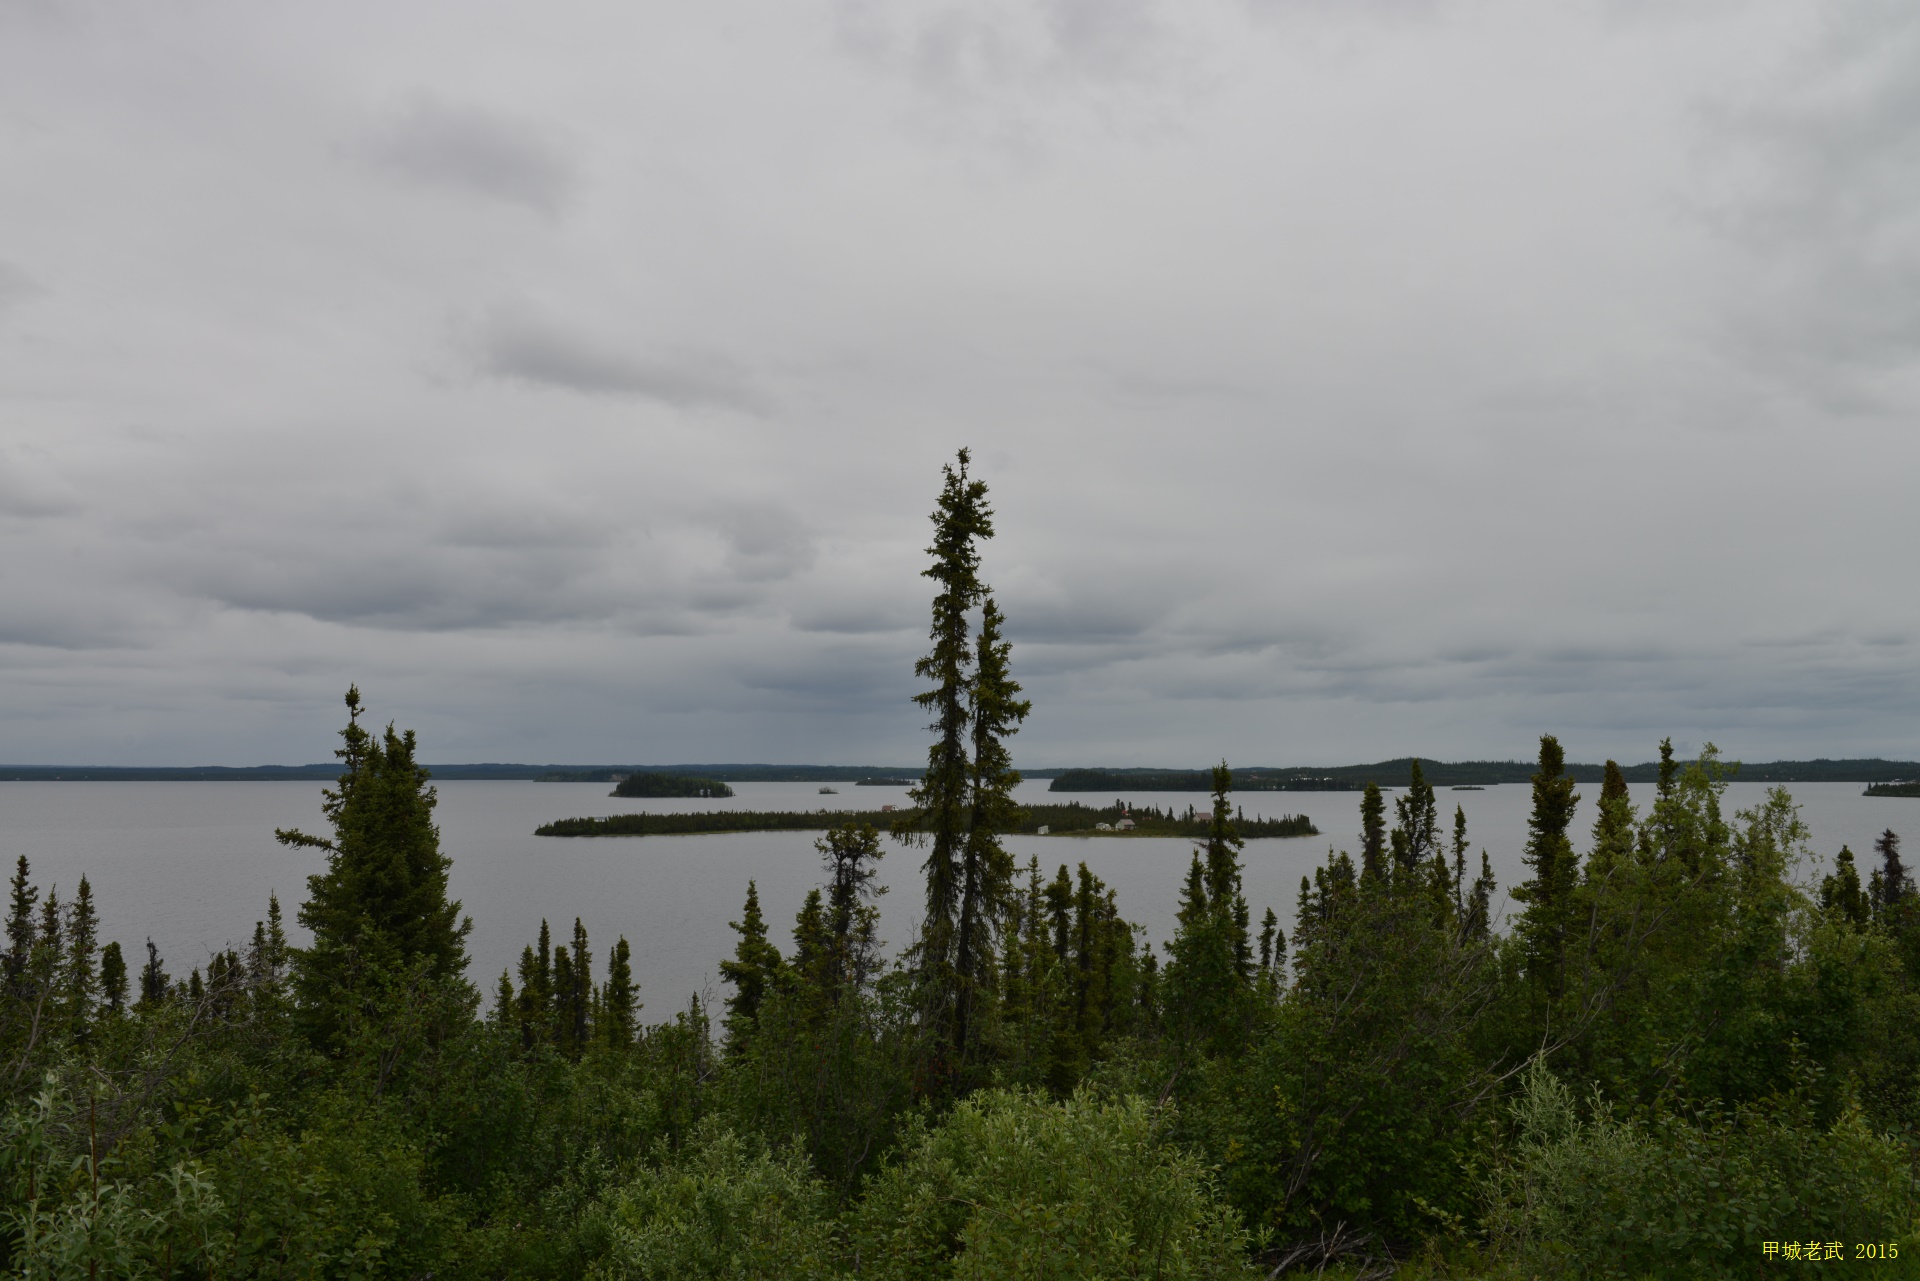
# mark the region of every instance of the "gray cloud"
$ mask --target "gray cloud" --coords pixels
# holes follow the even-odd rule
[[[1794,4],[1342,6],[1299,0],[797,2],[591,11],[562,0],[533,25],[489,9],[394,24],[387,9],[349,0],[320,10],[200,7],[162,24],[14,23],[0,42],[3,252],[49,286],[0,320],[1,759],[242,761],[323,757],[349,678],[447,759],[917,759],[925,744],[910,665],[927,643],[926,519],[945,459],[970,444],[999,514],[985,558],[1035,711],[1016,748],[1026,764],[1340,760],[1525,754],[1550,729],[1579,757],[1644,758],[1663,734],[1745,755],[1920,755],[1919,604],[1907,598],[1915,413],[1914,22],[1901,7],[1845,1],[1811,24]]]
[[[559,212],[571,195],[577,180],[574,166],[562,148],[540,127],[477,107],[447,103],[426,95],[417,95],[373,130],[366,143],[369,155],[382,167],[409,179],[522,206],[549,215]]]
[[[0,316],[42,291],[38,282],[22,269],[4,260],[0,260]]]
[[[1771,379],[1796,382],[1807,396],[1848,408],[1889,408],[1874,384],[1912,362],[1920,340],[1920,171],[1915,168],[1912,139],[1920,128],[1920,16],[1909,6],[1870,0],[1849,0],[1829,8],[1819,41],[1784,57],[1750,98],[1716,101],[1708,114],[1724,152],[1714,161],[1729,188],[1711,208],[1716,225],[1752,254],[1753,283],[1733,322],[1755,366]]]
[[[640,396],[678,407],[715,406],[745,409],[758,408],[761,399],[749,378],[729,362],[712,357],[650,358],[624,352],[556,326],[519,307],[507,306],[493,308],[477,327],[472,339],[479,369],[489,376],[554,387],[589,395]]]

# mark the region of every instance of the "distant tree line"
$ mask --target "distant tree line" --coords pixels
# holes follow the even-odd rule
[[[624,798],[711,797],[731,797],[735,794],[728,784],[718,779],[689,775],[649,772],[642,772],[629,775],[619,780],[611,793],[612,796]]]
[[[1524,762],[1441,762],[1423,758],[1398,758],[1373,764],[1330,767],[1243,767],[1233,771],[1236,791],[1361,791],[1370,783],[1383,787],[1398,786],[1417,761],[1428,781],[1435,786],[1529,784],[1535,766]],[[1787,761],[1752,764],[1726,763],[1744,782],[1874,782],[1920,778],[1920,763],[1874,759]],[[1073,769],[1057,772],[1048,790],[1085,792],[1168,791],[1206,792],[1209,785],[1206,770],[1140,769]],[[1661,775],[1658,761],[1615,768],[1627,782],[1655,783]],[[1608,768],[1603,765],[1568,763],[1564,772],[1577,783],[1603,782]]]
[[[565,819],[539,826],[535,836],[622,836],[707,834],[767,830],[825,831],[849,821],[917,823],[921,818],[918,810],[848,812],[844,810],[824,809],[812,811],[757,811],[719,810],[697,813],[648,813]],[[1054,834],[1093,833],[1101,823],[1111,828],[1126,820],[1135,834],[1204,839],[1209,830],[1209,816],[1190,807],[1185,812],[1131,806],[1119,800],[1104,808],[1077,804],[1025,806],[1007,831],[1034,834],[1044,827]],[[1246,819],[1243,812],[1235,820],[1243,836],[1250,839],[1303,837],[1320,834],[1306,815]]]

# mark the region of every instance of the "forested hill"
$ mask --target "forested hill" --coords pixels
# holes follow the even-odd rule
[[[1392,787],[1406,783],[1414,757],[1361,765],[1285,767],[1234,767],[1234,791],[1289,791],[1362,790],[1369,781]],[[1788,761],[1741,764],[1734,778],[1743,782],[1879,782],[1920,777],[1920,762],[1871,758],[1863,759]],[[1146,769],[1069,769],[1056,772],[1049,790],[1061,792],[1164,791],[1206,792],[1211,786],[1208,770]],[[1529,762],[1505,761],[1445,762],[1418,757],[1427,782],[1434,786],[1449,786],[1529,783],[1537,767]],[[1569,763],[1564,771],[1579,783],[1600,783],[1604,777],[1604,765]],[[1659,778],[1657,761],[1621,767],[1627,782],[1655,782]]]

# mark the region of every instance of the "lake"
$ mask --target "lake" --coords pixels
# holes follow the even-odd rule
[[[473,919],[470,977],[486,992],[548,919],[561,939],[580,916],[592,941],[596,977],[603,977],[608,944],[626,935],[650,1019],[665,1018],[697,990],[718,996],[716,964],[730,953],[748,878],[756,879],[775,941],[788,949],[792,917],[821,873],[812,833],[777,832],[676,837],[566,839],[533,837],[536,825],[556,818],[649,810],[870,808],[905,803],[904,789],[845,785],[827,797],[812,783],[740,783],[729,800],[619,800],[604,785],[450,780],[439,785],[442,846],[453,858],[452,889]],[[282,848],[272,837],[276,826],[325,832],[318,783],[302,782],[0,782],[0,857],[28,856],[41,889],[56,886],[65,901],[82,873],[90,877],[102,919],[102,941],[118,939],[136,968],[150,934],[176,977],[228,944],[243,948],[272,891],[280,895],[291,927],[308,876],[324,866],[320,851]],[[1171,935],[1190,843],[1173,838],[1008,837],[1020,863],[1037,854],[1046,873],[1084,861],[1116,891],[1120,908],[1157,946]],[[1308,814],[1324,834],[1317,838],[1250,841],[1244,855],[1246,891],[1256,923],[1271,905],[1290,934],[1299,879],[1324,859],[1329,845],[1357,849],[1358,792],[1237,794],[1248,815]],[[1860,784],[1820,783],[1791,786],[1818,853],[1829,858],[1844,842],[1867,864],[1872,840],[1883,828],[1920,836],[1920,798],[1863,798]],[[1450,833],[1454,805],[1465,808],[1474,849],[1486,848],[1500,882],[1499,901],[1520,878],[1531,789],[1510,785],[1439,794],[1443,829]],[[897,947],[909,938],[919,913],[921,851],[887,842],[880,880],[893,890],[882,901],[883,935]],[[1127,798],[1140,805],[1207,808],[1204,794],[1138,793]],[[1048,794],[1038,779],[1021,785],[1021,799],[1106,803],[1108,795]],[[1598,783],[1582,785],[1575,846],[1585,848]],[[1728,810],[1758,804],[1765,786],[1734,783],[1727,791]],[[1634,784],[1633,801],[1644,812],[1654,789]]]

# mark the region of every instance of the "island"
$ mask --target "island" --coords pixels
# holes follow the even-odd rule
[[[630,774],[618,780],[610,795],[625,798],[667,798],[730,797],[735,794],[728,784],[717,779],[688,775],[648,771]]]
[[[722,810],[703,813],[644,813],[562,819],[539,826],[534,835],[559,837],[689,835],[766,831],[823,831],[855,821],[885,827],[915,818],[915,810],[888,809],[863,811],[828,809],[797,811]],[[1075,802],[1061,805],[1035,805],[1026,809],[1024,821],[1010,834],[1091,837],[1155,836],[1205,839],[1210,827],[1211,813],[1191,807],[1183,811],[1116,804],[1099,808]],[[1320,832],[1306,815],[1284,815],[1278,818],[1246,817],[1242,812],[1233,819],[1237,832],[1247,840],[1317,836]]]
[[[1869,784],[1865,789],[1862,795],[1871,796],[1910,797],[1920,797],[1920,781],[1891,781]]]

